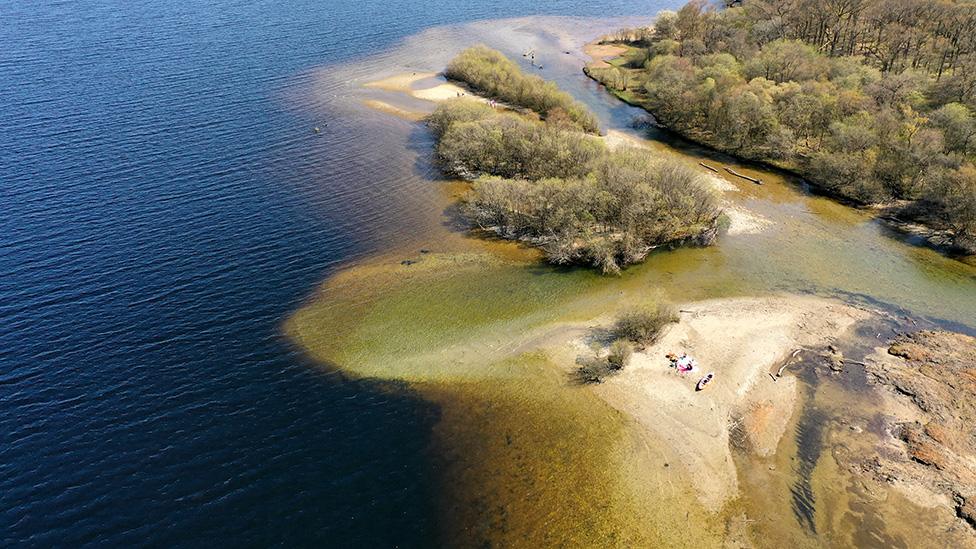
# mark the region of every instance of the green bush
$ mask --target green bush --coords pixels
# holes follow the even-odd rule
[[[926,194],[927,198],[921,204],[955,234],[955,244],[962,249],[976,250],[976,167],[968,164],[956,169],[944,171],[930,183],[931,189]]]
[[[610,347],[607,361],[611,369],[616,370],[621,370],[626,367],[629,363],[633,353],[633,346],[629,341],[621,340],[615,340]]]
[[[557,264],[588,263],[607,273],[617,273],[622,266],[642,261],[655,246],[674,243],[708,244],[714,236],[719,211],[714,193],[691,168],[679,162],[657,160],[637,151],[610,154],[595,161],[586,177],[569,179],[549,178],[534,181],[487,177],[476,180],[462,208],[465,215],[480,227],[491,230],[507,238],[527,240],[541,247],[550,261]]]
[[[485,103],[465,98],[455,98],[441,103],[432,114],[427,117],[427,125],[439,139],[450,126],[456,123],[475,122],[489,118],[495,115],[496,111]]]
[[[498,51],[479,45],[464,50],[450,62],[445,72],[448,78],[464,82],[479,94],[536,112],[545,119],[556,109],[560,109],[583,130],[592,133],[600,131],[595,116],[584,106],[554,84],[534,75],[527,75],[513,62]]]
[[[718,202],[714,192],[694,169],[676,160],[665,160],[635,148],[610,152],[599,139],[553,117],[543,123],[512,113],[498,112],[472,100],[460,99],[442,103],[427,120],[438,139],[437,157],[445,172],[475,181],[462,206],[462,213],[476,225],[506,238],[524,240],[542,249],[550,261],[557,264],[584,263],[608,273],[618,273],[622,266],[642,261],[657,245],[709,244],[717,232]]]
[[[576,382],[583,384],[591,384],[603,382],[605,378],[616,374],[625,368],[629,363],[634,350],[630,342],[623,340],[615,340],[610,346],[607,356],[603,357],[598,355],[592,356],[582,356],[577,359],[578,368],[574,371],[572,375]]]
[[[613,328],[613,332],[616,337],[627,340],[639,345],[645,346],[654,342],[664,327],[669,324],[679,322],[679,316],[677,311],[672,305],[663,303],[653,307],[645,307],[632,309],[619,316]]]
[[[447,172],[469,178],[487,174],[509,178],[539,179],[547,177],[571,178],[585,176],[591,162],[605,153],[605,147],[601,141],[578,131],[567,131],[555,125],[535,123],[513,113],[493,113],[490,117],[465,121],[475,111],[469,109],[463,102],[436,109],[433,118],[439,129],[447,117],[442,113],[442,109],[459,110],[463,113],[442,132],[437,148],[438,158]]]

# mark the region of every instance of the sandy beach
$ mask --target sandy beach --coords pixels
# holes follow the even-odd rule
[[[583,53],[591,58],[592,61],[590,65],[596,67],[607,67],[612,66],[605,60],[617,57],[627,51],[625,47],[611,44],[600,44],[598,40],[587,44],[583,48]]]
[[[655,445],[662,447],[671,465],[685,469],[705,507],[715,511],[737,495],[738,483],[730,445],[730,424],[742,422],[750,450],[763,457],[773,453],[788,424],[796,402],[796,379],[787,373],[778,379],[771,377],[796,349],[822,347],[840,337],[857,321],[867,317],[868,313],[832,300],[796,296],[720,299],[681,305],[681,321],[669,327],[656,344],[634,355],[631,365],[592,389],[614,407],[635,419]],[[664,357],[668,352],[687,353],[698,361],[700,369],[690,374],[678,374]],[[716,379],[704,390],[696,393],[695,384],[706,372],[714,372]],[[584,342],[577,339],[571,343],[576,350],[585,348]]]

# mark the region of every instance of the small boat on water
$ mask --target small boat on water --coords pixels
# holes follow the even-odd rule
[[[710,372],[700,379],[696,385],[696,391],[700,391],[704,389],[706,385],[712,381],[714,377],[714,373]]]

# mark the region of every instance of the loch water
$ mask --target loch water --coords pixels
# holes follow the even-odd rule
[[[228,545],[427,546],[435,530],[427,437],[438,410],[407,392],[319,369],[281,335],[281,322],[339,265],[374,253],[410,223],[391,226],[388,215],[402,206],[396,197],[398,178],[384,168],[382,150],[370,158],[345,154],[351,120],[311,117],[294,98],[313,84],[314,71],[383,50],[428,27],[491,18],[537,15],[646,15],[681,4],[677,1],[580,0],[475,2],[346,0],[159,2],[12,0],[0,4],[0,545],[7,546],[177,546]]]
[[[111,0],[83,3],[14,0],[0,6],[0,376],[0,541],[4,546],[175,545],[410,547],[445,543],[444,472],[445,460],[483,442],[465,408],[442,407],[405,382],[354,380],[295,345],[283,326],[307,305],[344,311],[319,333],[381,333],[365,350],[352,338],[327,338],[349,356],[378,358],[392,379],[406,379],[402,349],[425,350],[520,315],[529,324],[575,297],[664,291],[674,301],[787,292],[834,297],[972,333],[976,332],[976,269],[895,235],[870,215],[811,194],[804,182],[692,146],[665,132],[629,127],[643,112],[619,103],[580,73],[579,35],[617,28],[606,16],[648,16],[681,1],[428,2],[328,1],[194,3],[170,0],[144,5]],[[419,123],[365,106],[364,100],[388,101],[405,109],[430,109],[430,103],[361,84],[408,71],[438,71],[456,50],[478,40],[498,48],[589,104],[607,128],[649,140],[651,148],[689,163],[730,164],[767,181],[761,186],[726,180],[731,229],[710,248],[660,252],[616,278],[516,261],[491,269],[476,269],[389,297],[386,287],[363,287],[361,303],[333,302],[319,285],[347,266],[396,266],[429,246],[436,252],[478,249],[485,242],[462,238],[449,213],[450,193],[430,161],[431,137]],[[519,58],[519,52],[537,45],[546,57],[544,71]],[[528,15],[580,15],[578,19],[491,20]]]

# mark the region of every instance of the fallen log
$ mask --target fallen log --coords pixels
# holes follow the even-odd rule
[[[782,376],[783,372],[792,362],[796,357],[802,350],[798,348],[793,351],[790,356],[782,365],[779,369],[775,377],[774,378],[774,382],[778,378]]]
[[[751,177],[737,172],[727,166],[723,168],[729,173],[733,175],[747,180],[757,184],[763,184],[761,180],[756,178]]]
[[[703,162],[699,162],[699,165],[713,172],[718,173],[720,173],[718,169],[706,164]]]

